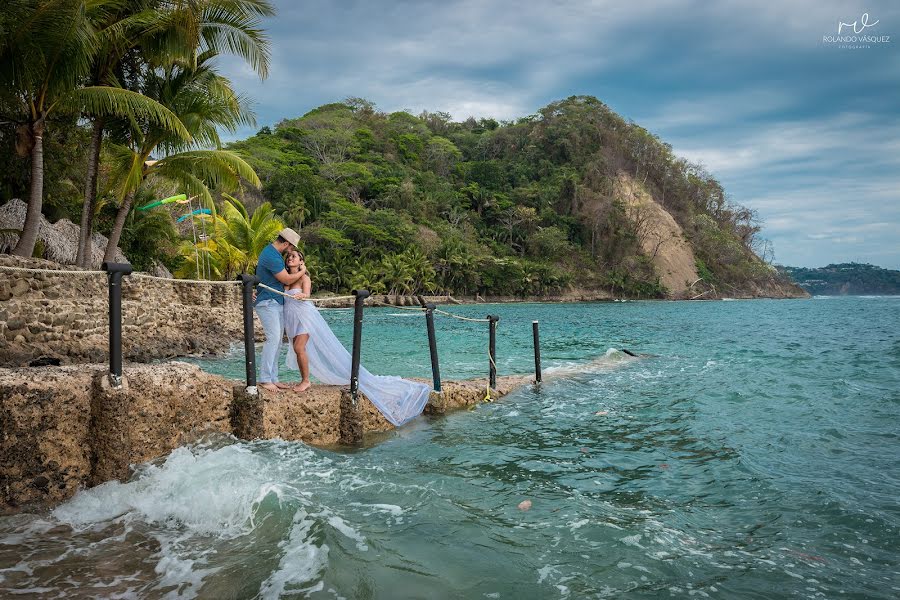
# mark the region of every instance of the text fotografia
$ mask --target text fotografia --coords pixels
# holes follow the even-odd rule
[[[835,44],[842,48],[850,49],[865,48],[869,48],[874,45],[890,43],[890,35],[880,35],[864,34],[866,30],[873,27],[881,21],[877,20],[872,21],[868,13],[863,13],[859,19],[848,23],[843,21],[839,21],[837,27],[837,35],[823,35],[823,44]]]

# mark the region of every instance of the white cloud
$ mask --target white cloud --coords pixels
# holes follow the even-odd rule
[[[900,3],[851,1],[809,0],[762,4],[749,0],[712,3],[693,0],[630,2],[619,0],[536,2],[472,0],[406,3],[305,1],[282,3],[279,16],[267,23],[274,45],[270,80],[260,83],[253,72],[235,60],[225,61],[225,72],[235,80],[237,89],[256,99],[261,125],[296,116],[324,103],[359,95],[376,103],[382,110],[445,111],[460,120],[469,116],[511,119],[530,114],[548,102],[574,94],[593,94],[673,145],[676,152],[707,166],[735,200],[759,210],[779,253],[797,260],[827,255],[838,243],[900,263],[900,248],[888,237],[897,233],[900,180],[900,129],[886,94],[868,89],[871,83],[881,90],[900,64],[897,52],[850,54],[821,46],[821,36],[868,11],[887,35],[900,36]],[[771,73],[757,62],[784,67],[785,72]]]

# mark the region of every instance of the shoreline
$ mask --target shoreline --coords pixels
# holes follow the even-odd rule
[[[108,285],[106,273],[66,267],[49,261],[0,255],[0,340],[0,365],[5,367],[95,363],[104,361],[108,355],[109,333]],[[213,282],[155,278],[140,273],[124,277],[122,285],[122,355],[125,360],[143,363],[186,356],[217,356],[227,352],[233,343],[243,341],[243,312],[239,282]],[[629,302],[641,300],[679,301],[673,298],[616,298],[607,291],[576,289],[566,293],[544,296],[466,296],[438,295],[420,296],[424,301],[445,306],[468,306],[523,303],[556,304],[612,302]],[[735,294],[733,298],[809,298],[772,282],[770,286],[757,286],[747,293]],[[366,299],[366,306],[419,307],[418,296],[375,294]],[[353,307],[353,298],[319,302],[320,309]],[[262,340],[264,331],[255,317],[255,339]],[[720,299],[707,296],[689,301]],[[319,292],[318,297],[330,297],[328,292]]]

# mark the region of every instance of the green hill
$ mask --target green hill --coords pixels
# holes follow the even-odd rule
[[[870,264],[851,263],[831,264],[821,268],[781,267],[777,268],[790,277],[805,290],[814,295],[900,295],[900,271],[885,269]]]
[[[658,256],[668,252],[664,240],[656,241],[639,208],[627,203],[618,184],[624,177],[674,218],[696,259],[690,270],[699,276],[687,292],[712,296],[802,294],[754,254],[759,228],[752,210],[730,203],[721,185],[700,167],[674,155],[670,146],[639,126],[623,119],[594,97],[576,96],[548,105],[535,114],[510,123],[486,119],[453,122],[447,113],[380,113],[369,101],[357,99],[322,106],[229,146],[251,162],[264,184],[259,196],[245,192],[245,204],[269,200],[288,225],[301,231],[317,287],[339,291],[364,286],[377,291],[414,292],[429,290],[465,294],[532,296],[563,293],[574,288],[635,297],[663,297],[674,293],[662,286]]]

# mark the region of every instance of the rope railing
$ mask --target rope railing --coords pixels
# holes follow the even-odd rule
[[[459,320],[473,322],[487,322],[490,320],[486,318],[479,319],[461,316],[445,311],[436,308],[434,312],[440,314],[454,318]]]
[[[121,288],[123,277],[128,276],[142,279],[172,283],[225,285],[229,286],[242,285],[245,347],[248,390],[256,387],[256,375],[252,297],[252,291],[255,286],[292,300],[319,303],[353,300],[355,306],[352,373],[358,374],[362,313],[363,304],[367,298],[371,304],[385,307],[422,313],[426,318],[435,391],[441,393],[441,386],[433,318],[435,313],[461,321],[489,324],[489,343],[488,347],[489,375],[485,401],[491,401],[491,391],[496,388],[497,369],[495,344],[497,324],[501,317],[489,314],[486,318],[473,318],[438,309],[432,304],[419,297],[422,306],[416,307],[398,306],[372,298],[367,290],[354,290],[353,295],[318,298],[299,298],[262,283],[254,276],[242,275],[235,281],[222,281],[179,279],[156,276],[144,273],[132,273],[130,264],[103,263],[103,270],[96,271],[90,270],[50,269],[0,265],[0,270],[14,272],[74,275],[107,275],[109,288],[110,326],[110,379],[114,386],[121,385],[122,375],[121,328]],[[540,351],[536,321],[533,321],[536,383],[541,382]],[[355,375],[351,380],[351,392],[355,401],[358,388],[358,379]]]
[[[413,307],[401,306],[395,305],[374,299],[375,298],[370,297],[370,300],[373,304],[389,308],[403,310],[420,312],[424,314],[426,308],[422,307]]]
[[[131,277],[143,279],[162,281],[173,283],[201,284],[224,285],[240,285],[240,281],[236,280],[232,281],[228,280],[224,281],[212,280],[208,280],[184,279],[156,276],[144,273],[132,273]]]
[[[296,301],[307,301],[315,303],[320,302],[334,301],[341,300],[354,299],[357,297],[352,295],[348,296],[338,296],[322,298],[298,298],[295,296],[276,289],[262,283],[258,283],[257,287],[263,288],[274,293]]]
[[[80,275],[106,275],[106,271],[84,270],[56,269],[47,269],[33,268],[19,267],[4,265],[0,265],[0,269],[9,271],[18,272],[44,273],[49,274]]]

